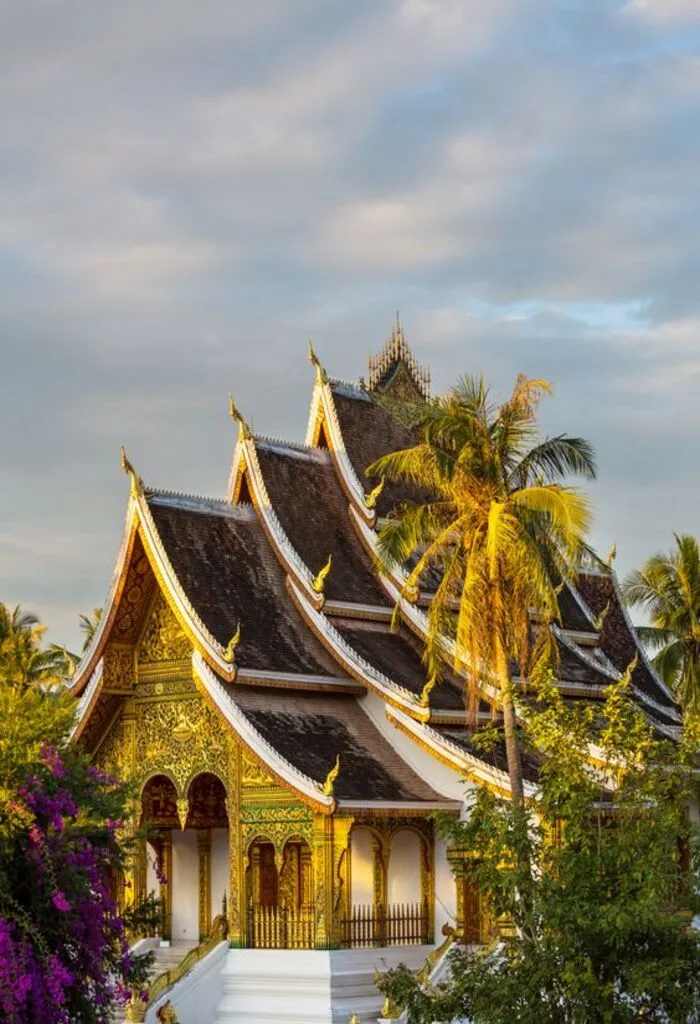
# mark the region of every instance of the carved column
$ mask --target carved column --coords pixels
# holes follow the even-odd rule
[[[434,839],[430,833],[425,837],[421,838],[420,848],[421,862],[421,903],[422,909],[426,916],[427,933],[426,942],[431,944],[434,940],[435,922],[435,880],[434,857]]]
[[[172,912],[173,884],[172,831],[168,829],[163,832],[161,843],[161,868],[166,880],[161,886],[161,898],[163,902],[163,940],[170,941],[172,937]]]
[[[374,837],[372,845],[373,855],[373,899],[376,924],[374,939],[374,944],[378,946],[386,946],[386,920],[388,909],[388,877],[390,842],[388,835],[382,834],[381,837]]]
[[[314,816],[313,831],[313,852],[315,895],[314,904],[315,926],[315,948],[320,949],[329,949],[331,944],[333,935],[333,822],[330,816],[318,814]]]
[[[343,919],[350,915],[350,834],[354,822],[354,818],[333,818],[333,874],[332,878],[333,900],[332,932],[331,938],[333,946],[341,946],[343,941]]]
[[[229,918],[228,924],[230,945],[235,948],[242,948],[246,945],[245,923],[247,919],[245,872],[241,850],[240,807],[238,797],[229,795],[226,801],[228,824],[229,884],[228,912]]]
[[[211,828],[198,828],[197,833],[197,845],[199,874],[198,878],[199,904],[199,937],[201,942],[209,934],[211,923]]]

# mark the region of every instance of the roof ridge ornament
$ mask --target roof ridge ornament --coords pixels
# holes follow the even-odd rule
[[[121,445],[121,465],[124,473],[130,476],[130,491],[131,497],[139,497],[143,495],[144,491],[144,484],[142,479],[138,474],[127,456],[125,446]]]
[[[420,365],[416,359],[407,340],[397,310],[396,319],[389,338],[380,352],[376,355],[369,358],[367,387],[371,390],[377,390],[387,383],[387,378],[391,377],[394,369],[399,362],[403,362],[406,366],[415,386],[425,400],[430,398],[431,381],[429,369]]]
[[[321,568],[312,581],[312,589],[316,594],[323,595],[325,587],[325,582],[331,570],[333,557],[331,552],[325,565]]]
[[[238,409],[234,402],[233,396],[229,392],[229,413],[231,417],[238,425],[243,439],[248,440],[252,435],[249,427],[246,421]]]
[[[239,645],[241,637],[241,624],[239,619],[235,633],[234,633],[224,651],[224,660],[230,665],[235,665],[235,654],[236,650]]]
[[[323,784],[322,791],[324,796],[332,797],[334,794],[334,785],[340,771],[340,755],[338,754],[333,766],[330,770]]]
[[[617,556],[617,546],[614,541],[607,555],[605,560],[605,564],[608,569],[611,569],[615,560]]]
[[[386,478],[382,477],[379,482],[364,498],[364,504],[368,509],[373,510],[376,508],[377,502],[383,491],[385,484]]]
[[[318,358],[313,347],[312,339],[309,339],[308,344],[308,355],[309,361],[316,371],[316,379],[318,383],[324,384],[328,383],[328,376],[325,369]]]
[[[419,700],[419,705],[426,709],[429,705],[429,698],[430,694],[437,684],[438,678],[436,673],[432,673],[422,690]]]

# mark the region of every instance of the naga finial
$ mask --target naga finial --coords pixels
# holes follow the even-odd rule
[[[384,488],[386,478],[382,477],[379,483],[374,487],[370,493],[364,496],[364,502],[366,507],[371,510],[375,508],[378,500]]]
[[[419,700],[419,705],[426,709],[429,705],[429,698],[430,694],[437,684],[438,680],[437,674],[433,673],[429,678],[422,690]]]
[[[227,663],[231,665],[235,664],[235,653],[241,638],[241,625],[239,619],[236,630],[227,646],[224,653],[224,658]]]
[[[606,619],[611,609],[611,603],[609,600],[599,614],[594,620],[594,625],[597,632],[601,632]]]
[[[332,568],[332,554],[330,554],[327,562],[319,571],[312,582],[312,588],[315,593],[319,594],[323,594],[326,580]]]
[[[321,383],[327,383],[328,379],[326,372],[315,352],[311,339],[309,339],[308,346],[308,357],[310,362],[316,371],[317,381]]]
[[[639,652],[636,653],[623,674],[621,682],[626,686],[630,686],[633,675],[639,663]]]
[[[606,558],[605,563],[608,568],[611,568],[616,558],[617,554],[617,546],[614,541]]]
[[[326,796],[333,796],[334,790],[334,785],[340,771],[340,755],[338,754],[334,765],[329,772],[323,785],[323,794]]]
[[[130,476],[131,490],[131,496],[136,497],[142,495],[144,487],[142,479],[137,473],[133,465],[128,458],[126,452],[124,445],[121,445],[121,465],[124,472]]]
[[[231,417],[238,425],[244,439],[248,439],[251,437],[251,433],[247,423],[235,404],[232,396],[229,392],[229,412]]]

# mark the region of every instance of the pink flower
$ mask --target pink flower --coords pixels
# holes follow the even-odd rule
[[[54,906],[59,910],[63,912],[71,912],[71,907],[62,891],[57,890],[52,893],[52,901]]]

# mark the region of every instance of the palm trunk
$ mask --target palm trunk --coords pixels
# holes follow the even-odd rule
[[[501,688],[501,701],[504,724],[504,730],[507,764],[510,782],[512,800],[515,807],[522,808],[524,804],[524,788],[520,745],[517,733],[515,708],[512,695],[510,674],[508,667],[508,658],[501,649],[498,656],[498,671]]]

